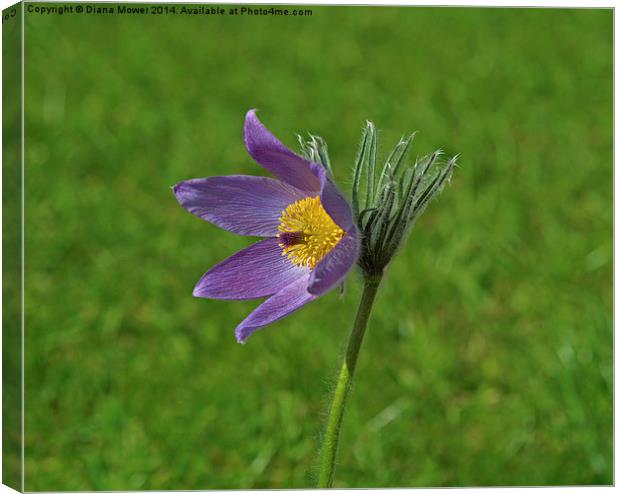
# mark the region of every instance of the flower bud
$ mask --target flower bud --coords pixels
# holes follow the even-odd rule
[[[367,275],[380,275],[392,259],[406,238],[417,217],[423,212],[430,200],[441,192],[445,183],[449,180],[456,165],[457,156],[447,161],[441,161],[441,150],[414,162],[411,167],[406,164],[408,155],[415,133],[399,141],[391,151],[377,176],[376,156],[377,142],[376,128],[372,122],[367,122],[363,132],[359,152],[354,166],[353,175],[352,204],[353,213],[362,236],[361,254],[358,263]]]

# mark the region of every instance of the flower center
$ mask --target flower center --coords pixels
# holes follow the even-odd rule
[[[278,237],[280,241],[279,245],[282,249],[282,255],[287,257],[296,266],[307,266],[313,269],[318,262],[337,245],[345,233],[332,219],[324,209],[318,196],[304,198],[289,205],[281,214]]]

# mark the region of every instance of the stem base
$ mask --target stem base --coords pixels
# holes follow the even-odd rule
[[[364,280],[364,288],[353,327],[349,339],[345,356],[343,360],[330,409],[322,445],[320,471],[317,487],[322,488],[329,488],[333,486],[336,457],[340,433],[342,425],[346,403],[348,398],[360,350],[375,297],[383,275],[365,275]]]

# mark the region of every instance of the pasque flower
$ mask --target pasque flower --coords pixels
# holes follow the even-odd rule
[[[375,299],[387,268],[411,231],[416,220],[451,178],[457,158],[443,161],[439,150],[408,165],[409,150],[415,134],[402,138],[393,148],[382,167],[377,168],[377,134],[373,123],[367,122],[363,131],[360,149],[353,168],[352,210],[330,179],[331,167],[325,140],[311,134],[309,142],[300,137],[301,157],[287,148],[257,119],[254,109],[246,114],[244,133],[245,145],[252,158],[277,178],[237,175],[188,180],[175,185],[173,190],[181,206],[196,216],[237,234],[267,237],[213,267],[198,282],[193,292],[196,297],[237,300],[267,297],[236,329],[237,340],[242,343],[256,330],[284,317],[339,284],[356,261],[361,269],[364,286],[336,383],[322,439],[317,487],[332,487],[333,483],[340,432],[361,346]]]
[[[238,252],[207,271],[198,282],[193,291],[194,296],[214,299],[241,300],[269,297],[235,328],[237,340],[243,343],[254,331],[282,318],[338,285],[358,259],[360,240],[350,207],[332,182],[324,166],[294,153],[285,146],[258,120],[254,109],[246,114],[244,129],[244,143],[250,156],[277,178],[237,175],[193,179],[182,182],[172,188],[181,206],[193,214],[226,230],[240,235],[264,237],[264,239]]]

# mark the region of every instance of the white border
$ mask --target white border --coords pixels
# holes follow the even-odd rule
[[[210,2],[174,0],[162,1],[124,0],[128,3],[172,3],[255,4],[344,5],[429,6],[450,7],[454,6],[469,7],[485,7],[508,8],[512,7],[547,8],[616,8],[616,1],[588,1],[564,0],[512,1],[503,5],[493,1],[465,1],[427,0],[423,2],[413,2],[405,0],[376,1],[362,0],[315,0],[309,1],[299,0],[277,1],[253,0],[246,2],[242,0],[229,0],[225,2]],[[25,341],[24,334],[24,262],[25,258],[24,243],[24,221],[25,203],[24,190],[25,172],[24,153],[25,149],[24,80],[24,33],[24,1],[22,1],[22,23],[21,110],[21,193],[21,304],[22,308],[21,319],[21,388],[22,408],[21,412],[22,444],[21,456],[22,468],[21,489],[25,488],[24,413],[25,409],[24,368]],[[616,209],[615,194],[618,189],[617,177],[615,173],[615,143],[618,136],[616,121],[616,89],[615,68],[618,50],[618,42],[615,33],[615,11],[614,13],[614,197],[614,233],[616,229]],[[459,488],[471,492],[482,492],[490,494],[506,493],[523,494],[531,492],[532,488],[520,487],[505,487],[501,488]],[[539,487],[536,491],[559,490],[563,493],[574,494],[582,494],[591,490],[602,491],[615,490],[615,487]],[[398,494],[413,492],[429,494],[445,488],[423,488],[419,489],[355,489]],[[620,387],[615,377],[615,356],[620,347],[614,335],[614,411],[615,412],[615,397]],[[226,493],[231,491],[136,491],[153,493],[176,492],[219,492]],[[0,0],[0,8],[3,9],[19,3],[11,0]],[[4,485],[0,485],[0,494],[6,494],[17,492]],[[618,443],[618,430],[615,426],[616,414],[614,412],[614,445]],[[614,260],[620,253],[620,248],[616,242],[614,237]],[[614,478],[619,466],[618,458],[614,451]],[[620,305],[614,289],[614,316],[616,310]],[[343,494],[351,490],[331,489],[334,494]],[[614,261],[614,288],[618,268]],[[256,490],[238,490],[237,493],[252,493]],[[66,3],[61,0],[46,0],[51,3]],[[2,235],[0,230],[0,256],[2,252],[1,239]],[[97,2],[81,1],[78,3],[99,3]],[[0,393],[0,410],[2,403],[2,397]],[[2,46],[2,40],[0,35],[0,50]],[[0,359],[2,346],[0,338]],[[0,460],[0,475],[2,471],[2,465]],[[0,175],[0,195],[2,181]],[[135,491],[114,491],[118,492],[137,492]],[[116,4],[117,0],[108,0]],[[0,167],[2,161],[0,153]],[[2,373],[0,366],[0,378]]]
[[[24,304],[25,300],[24,291],[25,271],[24,267],[25,259],[25,223],[24,219],[25,207],[25,195],[24,191],[25,175],[25,94],[25,21],[25,5],[22,1],[21,24],[21,209],[20,213],[21,219],[21,311],[21,440],[21,490],[25,492],[25,406],[24,402],[25,396],[25,368],[24,364],[25,354],[25,309]]]
[[[517,0],[504,3],[488,0],[461,1],[457,0],[448,1],[444,0],[427,0],[420,2],[414,2],[407,0],[312,0],[308,1],[302,0],[276,0],[272,1],[262,0],[255,0],[245,1],[241,0],[213,1],[187,0],[100,0],[96,1],[78,0],[23,0],[27,3],[82,3],[86,4],[103,3],[138,3],[153,4],[157,3],[166,4],[176,3],[181,4],[212,4],[216,5],[233,4],[249,5],[254,4],[277,5],[290,5],[295,4],[313,6],[326,5],[379,6],[415,6],[422,7],[426,6],[447,7],[482,7],[505,8],[581,8],[585,9],[600,8],[614,8],[617,1],[592,0],[588,2],[573,0]],[[7,0],[0,0],[0,5],[3,9],[18,2]]]

